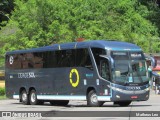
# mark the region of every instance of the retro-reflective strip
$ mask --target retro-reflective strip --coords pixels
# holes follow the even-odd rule
[[[37,99],[44,100],[86,100],[86,96],[82,96],[70,95],[37,95]]]
[[[37,99],[42,100],[86,100],[86,96],[75,96],[71,95],[73,96],[69,95],[37,95]],[[97,96],[99,102],[100,101],[111,101],[111,96]]]
[[[97,96],[99,102],[100,101],[111,101],[111,96]]]
[[[19,99],[19,95],[13,95],[13,99]]]

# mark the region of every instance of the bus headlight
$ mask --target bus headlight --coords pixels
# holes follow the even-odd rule
[[[149,87],[145,89],[145,91],[149,91],[150,89],[150,87]]]

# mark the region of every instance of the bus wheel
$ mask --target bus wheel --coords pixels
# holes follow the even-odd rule
[[[21,100],[24,105],[29,105],[29,100],[28,95],[26,91],[27,90],[24,90],[22,91],[20,97],[21,95]]]
[[[38,103],[36,92],[35,90],[31,90],[29,96],[29,100],[31,105],[37,105]]]
[[[51,103],[49,104],[56,106],[64,106],[68,105],[69,101],[70,100],[54,100],[49,102]]]
[[[114,105],[118,105],[122,107],[126,107],[126,106],[130,105],[131,101],[120,101],[118,102],[114,102]]]
[[[99,102],[96,94],[95,90],[91,90],[88,94],[87,99],[87,105],[91,107],[98,107],[103,105],[103,103]]]

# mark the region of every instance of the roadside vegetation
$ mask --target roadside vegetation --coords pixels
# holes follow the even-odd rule
[[[140,46],[145,52],[156,53],[160,53],[160,23],[159,25],[160,17],[160,9],[159,0],[4,0],[0,2],[0,67],[4,65],[4,58],[5,52],[20,49],[25,49],[39,47],[53,44],[58,43],[70,42],[77,41],[77,39],[82,38],[86,40],[94,40],[103,39],[124,41],[136,44]]]
[[[5,88],[4,87],[0,87],[0,100],[3,99],[5,99],[6,98],[5,93]]]

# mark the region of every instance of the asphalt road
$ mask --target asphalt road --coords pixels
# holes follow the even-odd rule
[[[84,101],[70,101],[68,105],[66,106],[52,106],[48,103],[47,102],[43,105],[23,105],[17,100],[13,100],[9,99],[5,100],[0,100],[0,120],[6,120],[10,119],[12,120],[17,119],[22,120],[20,119],[29,120],[36,120],[34,119],[41,120],[50,120],[52,119],[57,120],[55,119],[62,120],[71,120],[69,119],[80,120],[84,119],[91,120],[104,120],[108,119],[117,120],[121,119],[122,120],[152,120],[150,119],[159,120],[160,118],[160,95],[155,95],[153,91],[151,91],[150,98],[148,101],[134,102],[133,102],[127,107],[121,107],[113,105],[114,104],[110,102],[106,102],[102,107],[87,107],[86,102]],[[8,114],[5,112],[7,111],[12,114],[13,117],[7,117],[4,115]],[[3,113],[3,118],[2,116]]]

